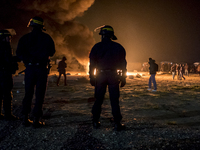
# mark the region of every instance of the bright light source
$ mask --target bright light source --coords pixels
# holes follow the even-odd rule
[[[96,75],[96,67],[94,70],[94,75]]]
[[[131,75],[128,71],[126,74],[127,76],[130,75]]]

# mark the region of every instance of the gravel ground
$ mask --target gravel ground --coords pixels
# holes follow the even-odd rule
[[[73,150],[77,149],[86,150],[104,149],[113,150],[138,150],[142,149],[146,150],[153,149],[174,150],[172,149],[191,150],[195,150],[200,149],[200,100],[200,77],[194,75],[187,77],[185,81],[179,80],[172,80],[170,75],[157,75],[156,78],[158,85],[158,91],[154,93],[147,91],[148,75],[132,79],[127,78],[127,85],[121,89],[120,105],[123,118],[123,122],[126,126],[126,130],[118,132],[113,130],[113,126],[112,117],[108,93],[106,93],[105,99],[102,108],[101,120],[101,129],[93,129],[91,119],[91,109],[94,102],[94,88],[89,83],[88,76],[68,76],[68,84],[66,87],[61,84],[58,88],[55,83],[56,79],[56,75],[50,75],[44,106],[44,115],[42,119],[46,124],[44,127],[36,129],[29,127],[23,127],[20,120],[16,121],[8,121],[0,120],[0,150],[47,150]],[[21,104],[24,94],[23,76],[14,76],[13,101],[13,114],[20,117]]]

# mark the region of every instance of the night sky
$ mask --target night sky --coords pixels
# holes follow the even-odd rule
[[[55,42],[57,52],[55,56],[66,55],[69,62],[71,57],[75,57],[81,64],[85,64],[88,60],[88,55],[91,48],[95,43],[100,41],[100,37],[97,32],[93,32],[95,28],[104,25],[110,25],[113,27],[118,40],[116,41],[123,45],[126,50],[128,63],[131,62],[146,62],[150,56],[157,61],[156,62],[162,61],[183,62],[193,62],[200,61],[200,0],[75,0],[59,0],[55,1],[43,0],[0,0],[0,29],[13,28],[17,31],[17,36],[13,37],[12,45],[14,50],[20,37],[31,30],[26,27],[30,18],[35,16],[39,16],[43,17],[45,21],[45,25],[47,29],[47,33],[51,35]]]
[[[113,26],[115,33],[118,38],[118,42],[122,44],[125,48],[127,52],[127,58],[128,62],[147,61],[149,57],[153,58],[157,61],[189,62],[200,61],[200,1],[196,0],[96,0],[94,4],[87,10],[82,18],[78,18],[79,21],[86,25],[92,30],[99,26],[106,24]],[[100,40],[98,33],[94,33],[95,40],[98,41]]]

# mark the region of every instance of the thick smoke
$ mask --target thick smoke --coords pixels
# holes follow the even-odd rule
[[[22,22],[21,24],[27,24],[30,18],[36,16],[41,16],[45,22],[45,26],[47,30],[46,32],[51,35],[54,40],[56,47],[56,52],[55,57],[60,58],[63,56],[67,56],[67,63],[69,64],[75,59],[83,65],[87,65],[88,61],[88,54],[95,42],[92,31],[90,31],[88,27],[73,20],[77,17],[81,17],[84,13],[94,2],[94,0],[58,0],[54,1],[46,0],[34,0],[30,1],[24,0],[11,0],[9,1],[4,1],[0,2],[0,5],[6,5],[8,9],[13,9],[9,11],[14,17],[9,17],[12,18],[8,20],[4,23],[7,25],[11,22],[14,23],[13,18]],[[23,26],[23,27],[16,26],[12,28],[14,28],[17,30],[21,30],[27,27]],[[2,27],[1,23],[0,27]]]
[[[48,14],[49,18],[50,17],[57,22],[58,22],[62,24],[68,21],[72,20],[78,16],[81,16],[94,2],[94,0],[58,0],[54,1],[46,0],[34,0],[30,6],[30,2],[26,0],[23,0],[23,5],[21,5],[23,8],[24,4],[26,5],[25,9],[33,11],[39,11],[37,12]]]

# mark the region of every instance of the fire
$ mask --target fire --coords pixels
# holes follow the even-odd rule
[[[89,69],[90,63],[89,61],[86,67],[86,74],[89,75]],[[94,74],[95,76],[96,74],[96,69],[95,67]]]
[[[89,61],[86,67],[86,74],[89,75],[89,69],[90,63]]]
[[[126,74],[127,76],[131,75],[131,73],[127,72]]]

